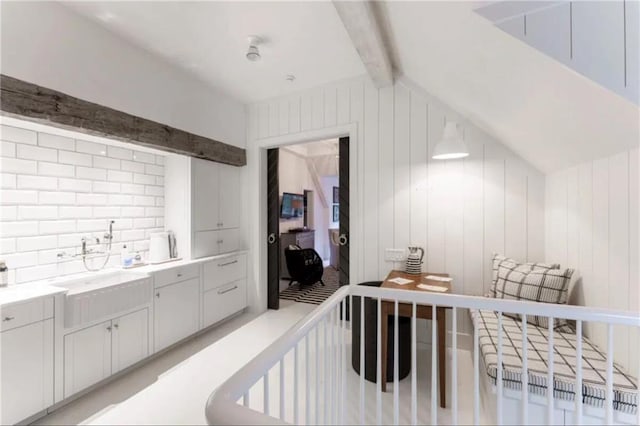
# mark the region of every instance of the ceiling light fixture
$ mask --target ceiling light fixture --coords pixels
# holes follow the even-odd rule
[[[290,83],[294,83],[294,82],[296,78],[294,75],[290,74],[285,77],[286,81]]]
[[[446,122],[442,140],[437,143],[433,151],[432,158],[438,160],[442,160],[457,159],[466,157],[469,155],[469,151],[463,139],[459,134],[457,128],[457,124],[454,122]]]
[[[251,34],[248,38],[249,46],[246,54],[246,58],[250,61],[254,62],[260,60],[261,56],[259,51],[258,46],[262,41],[260,37]]]

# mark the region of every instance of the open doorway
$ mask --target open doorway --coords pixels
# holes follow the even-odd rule
[[[331,295],[341,285],[348,284],[349,274],[348,232],[349,224],[349,137],[344,137],[304,143],[268,150],[267,154],[268,272],[268,308],[278,309],[281,298],[298,302],[319,304]]]

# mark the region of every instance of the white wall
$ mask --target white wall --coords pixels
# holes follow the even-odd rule
[[[264,190],[264,148],[283,141],[312,140],[314,136],[334,137],[351,129],[355,132],[351,154],[355,169],[351,177],[351,279],[353,283],[383,278],[394,265],[384,261],[384,249],[417,245],[427,248],[425,271],[450,273],[454,279],[454,290],[459,293],[479,295],[488,290],[491,278],[490,259],[494,251],[525,260],[542,260],[544,256],[544,176],[495,140],[464,120],[440,102],[404,79],[393,87],[377,89],[365,78],[340,82],[290,96],[250,105],[248,151],[251,183],[255,189],[249,193],[252,210],[259,211]],[[441,162],[431,160],[429,154],[442,134],[445,118],[458,121],[465,128],[465,137],[472,155],[466,160]],[[254,309],[266,308],[266,283],[264,279],[265,225],[259,217],[251,222],[256,287],[250,296]]]
[[[326,219],[329,228],[338,228],[339,224],[339,221],[333,221],[333,187],[339,187],[339,176],[322,176],[321,181],[323,189],[326,199],[328,207],[323,213],[326,217]]]
[[[594,160],[547,176],[546,183],[547,224],[546,229],[546,257],[548,261],[558,262],[567,267],[576,268],[581,279],[574,290],[571,302],[575,304],[629,311],[640,312],[640,278],[638,274],[639,254],[638,250],[639,234],[639,149],[635,148],[612,156]],[[615,360],[638,374],[638,332],[616,327],[614,343]],[[591,325],[585,329],[600,347],[606,348],[606,328]]]
[[[81,238],[87,237],[89,249],[104,251],[104,246],[95,244],[96,237],[102,241],[110,220],[115,220],[110,266],[119,265],[122,246],[126,244],[131,251],[139,251],[145,259],[150,233],[164,230],[164,156],[147,149],[121,143],[3,117],[0,131],[0,257],[5,260],[10,271],[9,283],[21,283],[86,271],[80,257],[57,257],[62,252],[72,255],[80,254]],[[103,256],[88,262],[90,267],[98,267],[104,262]]]
[[[1,2],[0,7],[0,66],[3,74],[63,92],[70,95],[240,147],[244,147],[246,139],[245,110],[241,103],[197,81],[191,76],[129,43],[102,27],[56,2]]]

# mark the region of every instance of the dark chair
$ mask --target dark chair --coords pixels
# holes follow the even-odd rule
[[[297,248],[293,249],[288,247],[284,251],[287,268],[291,277],[290,285],[294,282],[298,282],[301,287],[305,285],[311,285],[319,282],[324,286],[322,279],[324,268],[322,259],[314,249],[309,248],[303,249]]]

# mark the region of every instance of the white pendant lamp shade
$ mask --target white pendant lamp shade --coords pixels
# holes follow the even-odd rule
[[[443,137],[441,141],[436,144],[433,151],[432,158],[440,160],[455,159],[463,158],[469,156],[469,151],[465,143],[457,131],[457,124],[454,122],[447,122],[445,126]]]

